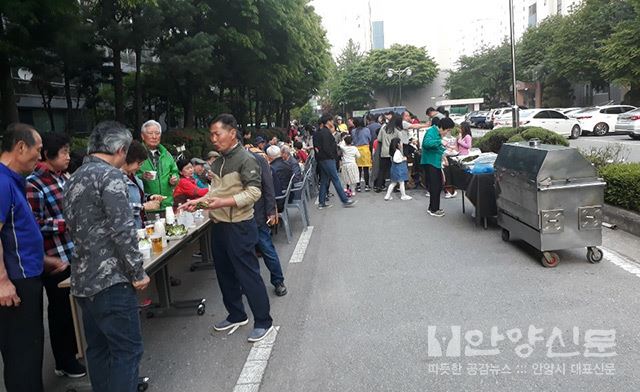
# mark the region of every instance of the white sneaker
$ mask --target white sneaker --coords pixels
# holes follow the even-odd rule
[[[393,197],[391,196],[385,196],[384,199],[385,201],[389,201],[393,199]]]
[[[412,197],[408,195],[403,195],[402,197],[401,195],[401,200],[405,201],[410,200],[412,200]]]
[[[446,192],[445,193],[445,199],[450,199],[456,197],[457,193],[457,191],[453,191],[455,192],[453,194]]]

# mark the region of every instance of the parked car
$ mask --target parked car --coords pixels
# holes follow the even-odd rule
[[[455,124],[459,125],[463,122],[465,121],[465,115],[456,113],[452,113],[449,117],[453,120]]]
[[[366,116],[370,114],[377,118],[378,116],[383,115],[391,111],[401,116],[403,112],[407,110],[405,106],[393,106],[395,107],[390,107],[376,108],[366,111],[363,117],[366,118]]]
[[[544,128],[571,139],[577,139],[581,133],[581,127],[578,120],[567,116],[557,110],[551,109],[528,109],[519,111],[519,126],[531,126]],[[511,126],[511,117],[509,114],[508,118],[504,116],[498,119],[499,124],[493,129]]]
[[[507,108],[501,108],[493,109],[490,111],[488,123],[488,127],[492,128],[495,126],[495,122],[496,118],[507,115],[511,114],[513,110],[513,109],[509,107]]]
[[[610,130],[614,129],[619,115],[630,111],[637,108],[633,106],[623,105],[607,105],[605,106],[597,107],[590,110],[583,110],[573,114],[579,121],[583,133],[590,132],[598,136],[605,136]]]
[[[626,132],[632,139],[636,140],[640,140],[640,109],[634,109],[636,110],[629,111],[623,114],[619,115],[615,127],[615,132]]]
[[[487,111],[479,111],[469,117],[469,121],[471,125],[471,126],[479,128],[488,128],[487,120],[488,118],[489,112]]]

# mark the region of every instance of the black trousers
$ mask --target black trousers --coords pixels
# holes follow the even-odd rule
[[[378,174],[375,180],[375,186],[379,188],[384,188],[385,182],[389,175],[390,170],[391,166],[391,158],[385,158],[381,157],[380,160],[379,169]]]
[[[272,326],[269,300],[265,285],[260,274],[259,262],[255,254],[255,249],[258,242],[258,230],[255,219],[234,223],[214,223],[212,230],[212,250],[216,272],[225,307],[229,314],[227,320],[231,322],[239,322],[247,319],[241,295],[245,295],[254,317],[255,328],[268,328]]]
[[[16,307],[0,307],[0,352],[3,358],[4,366],[4,381],[7,392],[43,392],[42,372],[44,332],[43,321],[43,289],[41,277],[13,280],[12,282],[21,301],[20,305]]]
[[[52,351],[54,356],[56,369],[65,369],[68,365],[76,360],[76,355],[77,349],[71,308],[69,296],[70,288],[59,288],[58,284],[70,276],[70,267],[67,270],[61,273],[53,275],[44,275],[43,278],[44,287],[46,291],[48,300],[48,310],[47,308],[49,331]]]
[[[363,177],[365,186],[369,186],[370,184],[370,168],[368,167],[360,167],[359,170],[361,174]],[[357,185],[360,186],[360,184]]]
[[[428,189],[430,194],[429,211],[434,212],[438,211],[440,208],[440,198],[443,187],[442,180],[442,170],[431,165],[427,164],[426,166],[427,170],[427,179]]]

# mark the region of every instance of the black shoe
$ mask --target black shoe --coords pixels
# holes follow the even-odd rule
[[[283,282],[279,283],[278,282],[275,286],[275,292],[277,296],[283,296],[287,294],[287,289]]]
[[[369,185],[365,186],[365,192],[369,192],[371,190],[369,186],[367,186]]]
[[[75,360],[63,367],[54,369],[54,373],[58,376],[61,377],[65,376],[71,378],[80,378],[86,376],[86,368],[79,361]]]
[[[356,192],[362,192],[361,186],[359,185],[357,185],[356,188]]]
[[[172,276],[170,276],[170,285],[173,287],[181,285],[181,280]]]
[[[382,189],[377,187],[374,187],[374,191],[375,193],[379,193],[382,192]]]

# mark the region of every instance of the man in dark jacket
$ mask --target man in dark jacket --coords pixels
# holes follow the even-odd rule
[[[278,179],[279,187],[275,189],[275,195],[280,196],[285,194],[293,173],[291,166],[282,159],[281,149],[276,146],[270,146],[267,150],[267,155],[270,165],[273,170],[275,175]],[[285,199],[279,199],[277,202],[278,212],[283,212]]]
[[[332,182],[341,201],[344,207],[350,207],[354,205],[356,201],[349,199],[345,193],[337,172],[336,163],[338,156],[337,149],[337,145],[331,131],[334,127],[332,115],[328,114],[323,114],[320,119],[321,128],[315,133],[313,141],[320,173],[319,209],[331,207],[331,205],[326,204],[326,197],[329,181]]]
[[[275,224],[277,215],[273,179],[269,164],[259,149],[254,148],[259,151],[253,151],[254,146],[248,149],[255,157],[261,167],[261,197],[254,205],[254,214],[258,228],[258,240],[257,249],[262,255],[265,264],[270,272],[272,285],[274,286],[276,295],[283,296],[287,294],[287,290],[284,284],[284,278],[279,258],[271,237],[271,231],[268,225]]]

